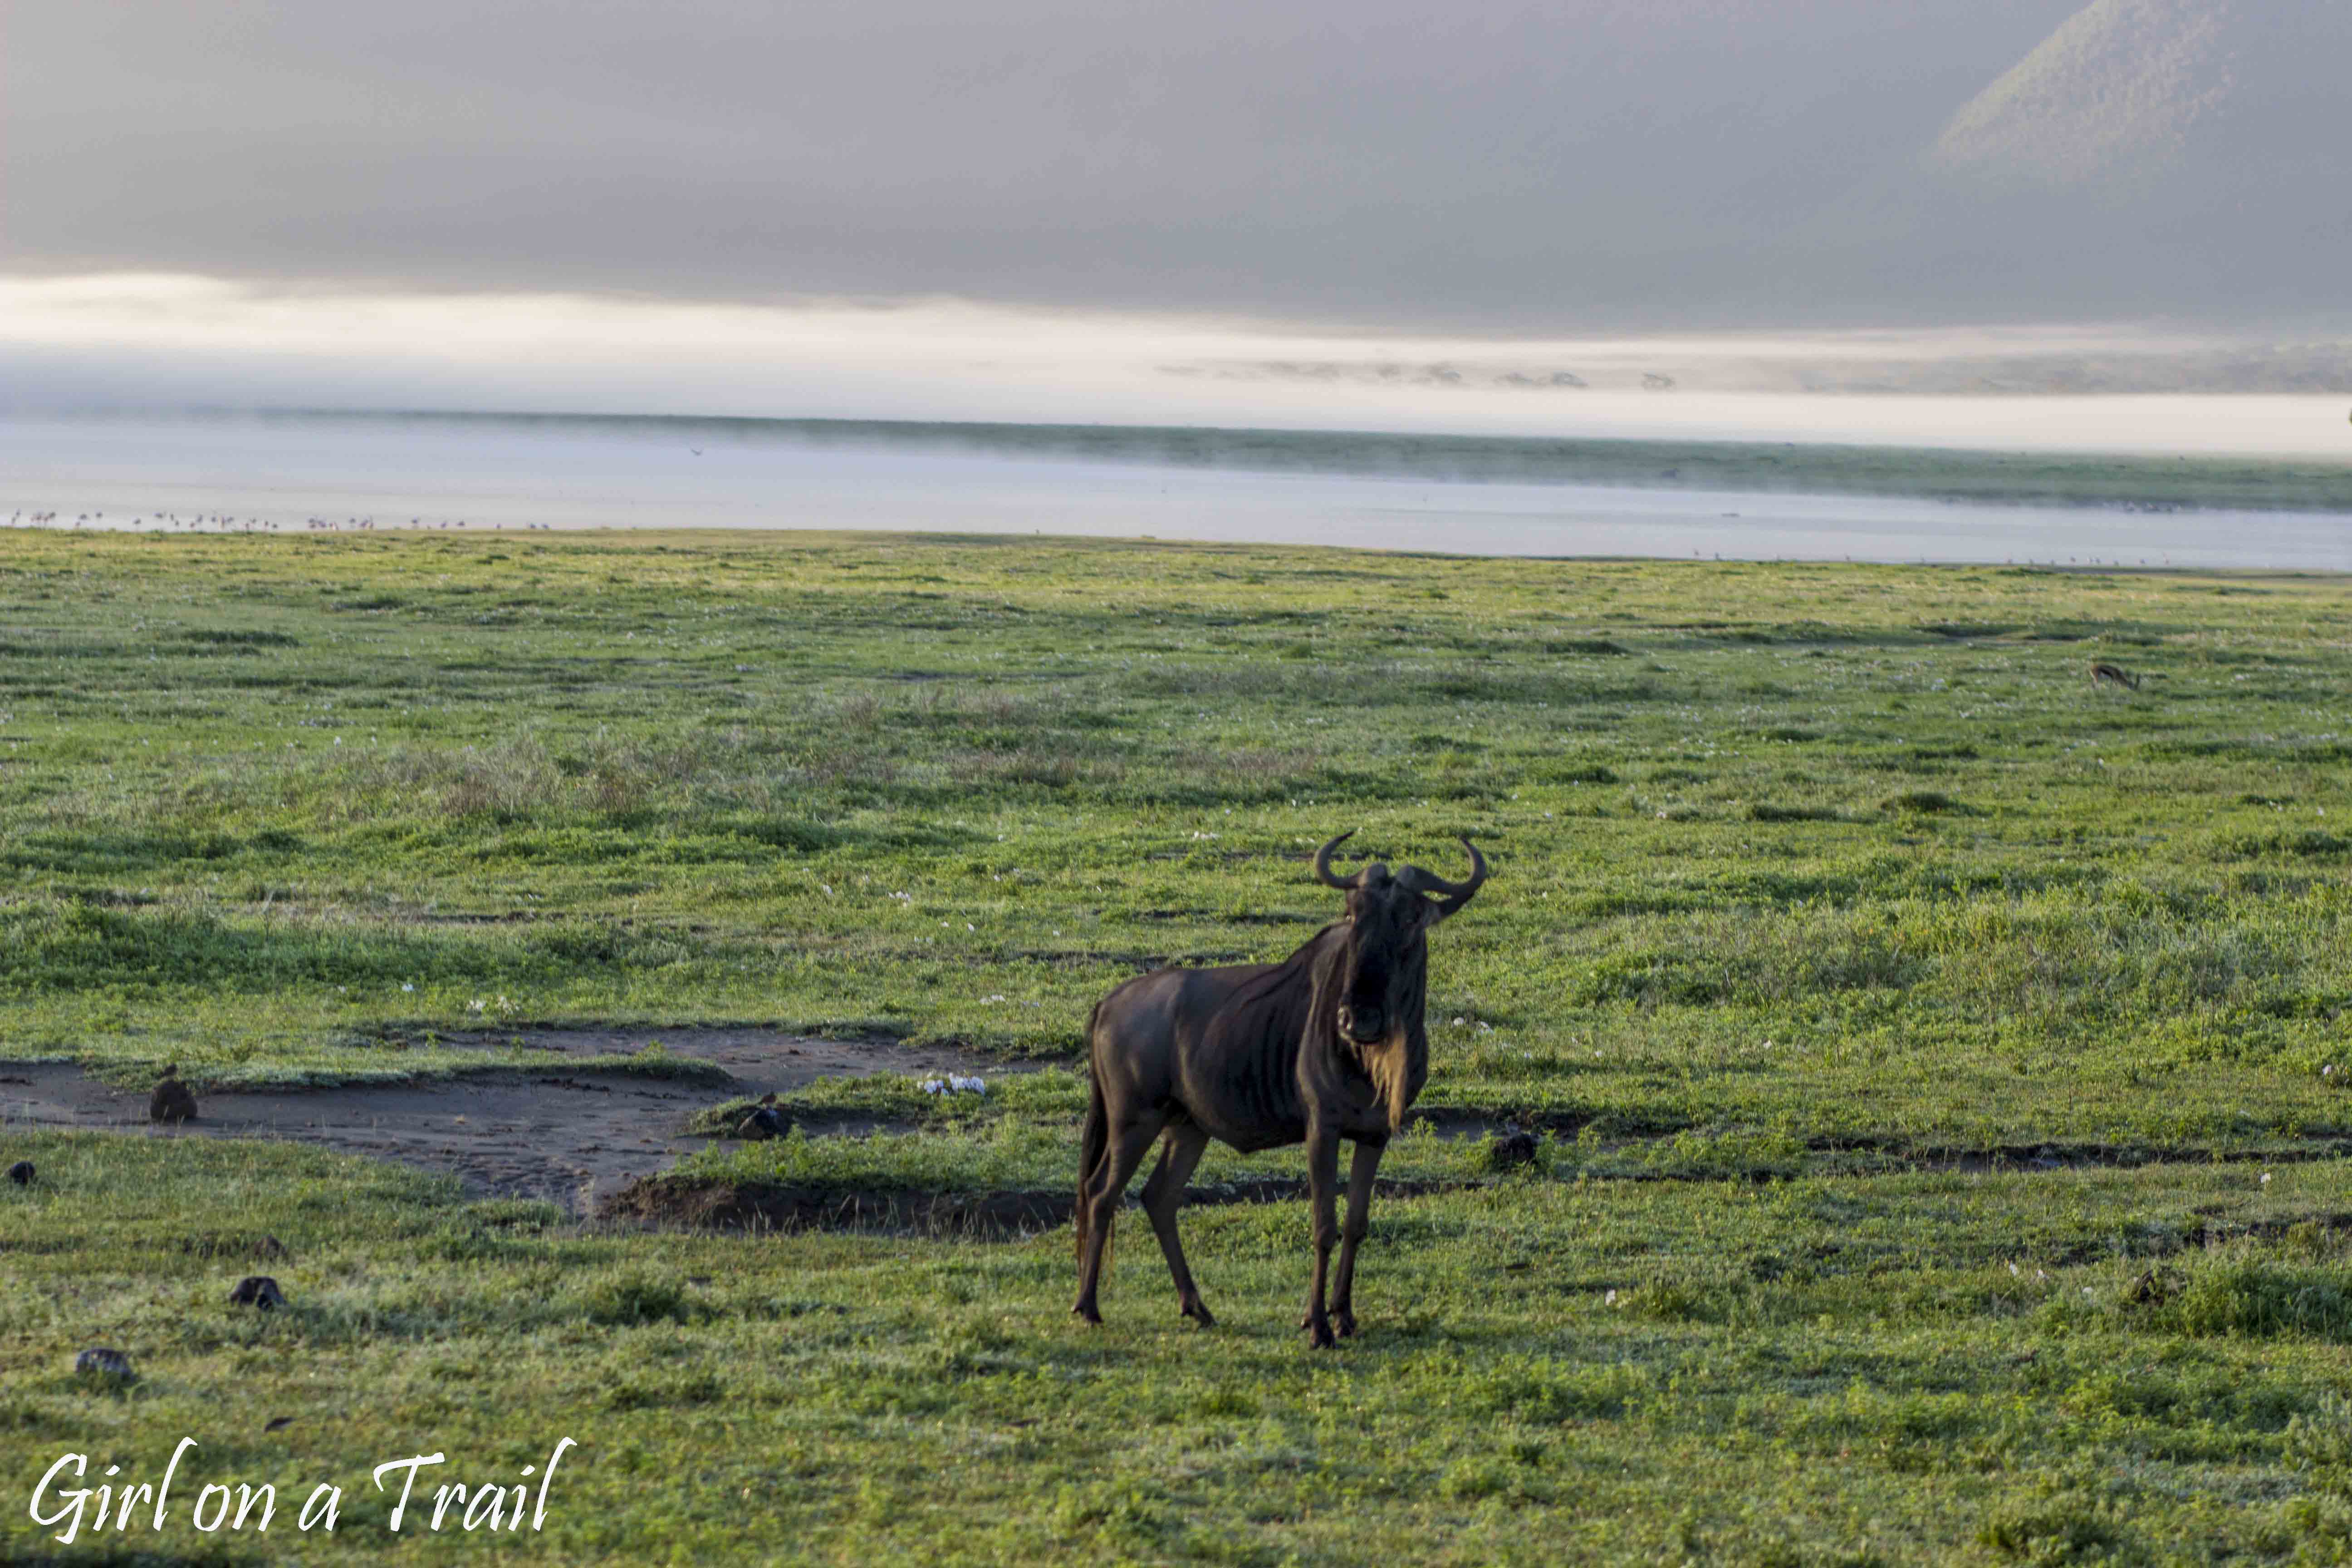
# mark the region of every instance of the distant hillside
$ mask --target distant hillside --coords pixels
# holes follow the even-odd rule
[[[1958,111],[1932,149],[1931,162],[1948,171],[2011,187],[2090,188],[2111,196],[2168,199],[2213,194],[2213,182],[2273,184],[2281,171],[2339,171],[2352,128],[2352,5],[2343,0],[2095,0]],[[2314,197],[2341,200],[2340,172],[2335,191],[2314,190]]]

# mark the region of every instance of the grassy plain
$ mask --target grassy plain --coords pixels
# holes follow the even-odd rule
[[[425,1444],[511,1472],[567,1433],[584,1443],[558,1524],[502,1550],[564,1561],[860,1559],[892,1551],[971,1561],[2333,1562],[2352,1540],[2352,1295],[2344,1188],[2351,596],[2336,579],[1859,567],[1475,561],[1230,547],[810,535],[146,537],[0,536],[0,1056],[71,1055],[131,1082],[168,1058],[211,1084],[457,1070],[456,1031],[763,1021],[1058,1055],[1104,989],[1149,962],[1278,957],[1328,915],[1302,858],[1343,826],[1382,854],[1454,869],[1462,831],[1488,847],[1494,882],[1433,944],[1435,1074],[1423,1103],[1545,1128],[1536,1167],[1496,1176],[1480,1142],[1412,1136],[1391,1168],[1468,1184],[1376,1207],[1360,1342],[1311,1359],[1294,1331],[1306,1229],[1296,1204],[1198,1210],[1186,1218],[1218,1337],[1180,1332],[1154,1249],[1130,1226],[1101,1332],[1067,1325],[1067,1233],[1019,1243],[827,1235],[744,1239],[603,1234],[405,1174],[288,1148],[0,1135],[41,1164],[40,1185],[0,1190],[0,1449],[15,1496],[75,1444],[155,1470],[184,1430],[237,1479],[350,1476]],[[701,1176],[951,1187],[1067,1184],[1077,1080],[1053,1070],[949,1108],[891,1079],[809,1091],[911,1124],[877,1140],[804,1140],[697,1157]],[[241,1322],[215,1304],[267,1232],[296,1310]],[[323,1561],[501,1555],[484,1540],[396,1541],[369,1529],[306,1552]],[[72,1351],[106,1341],[147,1369],[127,1392],[67,1376]],[[285,1560],[274,1551],[180,1532],[163,1551]],[[2093,658],[2145,672],[2137,694],[2093,689]],[[37,1542],[11,1502],[12,1558]]]

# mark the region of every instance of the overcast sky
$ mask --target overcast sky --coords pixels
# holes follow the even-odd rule
[[[2013,283],[2000,265],[1974,279],[1948,248],[1889,247],[1884,229],[1920,158],[1955,111],[2078,8],[2079,0],[7,0],[0,118],[7,269],[19,273],[123,268],[443,289],[589,289],[740,300],[942,293],[980,300],[1512,331],[1984,317]],[[2054,279],[2015,314],[2081,313],[2079,279]]]
[[[2342,271],[2352,248],[2352,100],[2336,79],[2352,52],[2350,0],[0,0],[0,407],[160,401],[1390,424],[1566,429],[1562,385],[1640,386],[1650,371],[1719,391],[1852,383],[1954,391],[1951,375],[1747,366],[1658,339],[1761,330],[2089,327],[2308,340],[2352,326]],[[2331,390],[2342,378],[2308,347],[2247,383],[2254,391]],[[1914,331],[1890,359],[1985,352]],[[2231,390],[2247,374],[2199,362],[2181,390]],[[2073,360],[2031,371],[2051,386],[2089,384]],[[1802,353],[1844,362],[1882,350],[1812,340]]]

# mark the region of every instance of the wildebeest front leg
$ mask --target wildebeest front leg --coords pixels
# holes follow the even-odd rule
[[[1337,1342],[1327,1310],[1326,1287],[1331,1251],[1339,1235],[1336,1213],[1338,1135],[1318,1124],[1310,1124],[1307,1140],[1309,1194],[1314,1233],[1315,1258],[1308,1305],[1301,1325],[1309,1331],[1311,1344],[1317,1348],[1331,1348]]]
[[[1161,1159],[1142,1192],[1141,1200],[1167,1260],[1180,1298],[1180,1311],[1203,1327],[1213,1326],[1213,1319],[1202,1301],[1188,1267],[1179,1238],[1176,1219],[1189,1180],[1207,1144],[1208,1135],[1194,1124],[1182,1122],[1169,1128]]]
[[[1347,1208],[1333,1292],[1331,1317],[1336,1332],[1341,1337],[1350,1336],[1357,1331],[1352,1310],[1352,1285],[1358,1248],[1369,1231],[1369,1204],[1372,1194],[1376,1171],[1385,1147],[1385,1138],[1359,1140],[1355,1144],[1350,1171]]]
[[[1100,1323],[1097,1291],[1102,1263],[1115,1216],[1129,1180],[1165,1123],[1156,1118],[1115,1125],[1098,1182],[1087,1192],[1089,1226],[1080,1273],[1081,1290],[1072,1313],[1089,1323]]]

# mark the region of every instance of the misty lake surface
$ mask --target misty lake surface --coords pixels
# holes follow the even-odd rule
[[[2141,510],[1548,481],[1533,461],[1501,477],[1315,471],[1258,464],[1245,441],[1163,462],[1108,437],[1106,455],[1021,438],[740,439],[678,427],[504,419],[44,417],[0,420],[0,520],[48,512],[109,528],[207,519],[300,531],[313,524],[485,529],[716,527],[1056,534],[1283,543],[1499,555],[2089,563],[2352,571],[2352,516],[2340,512]],[[1279,447],[1283,433],[1239,433]]]

